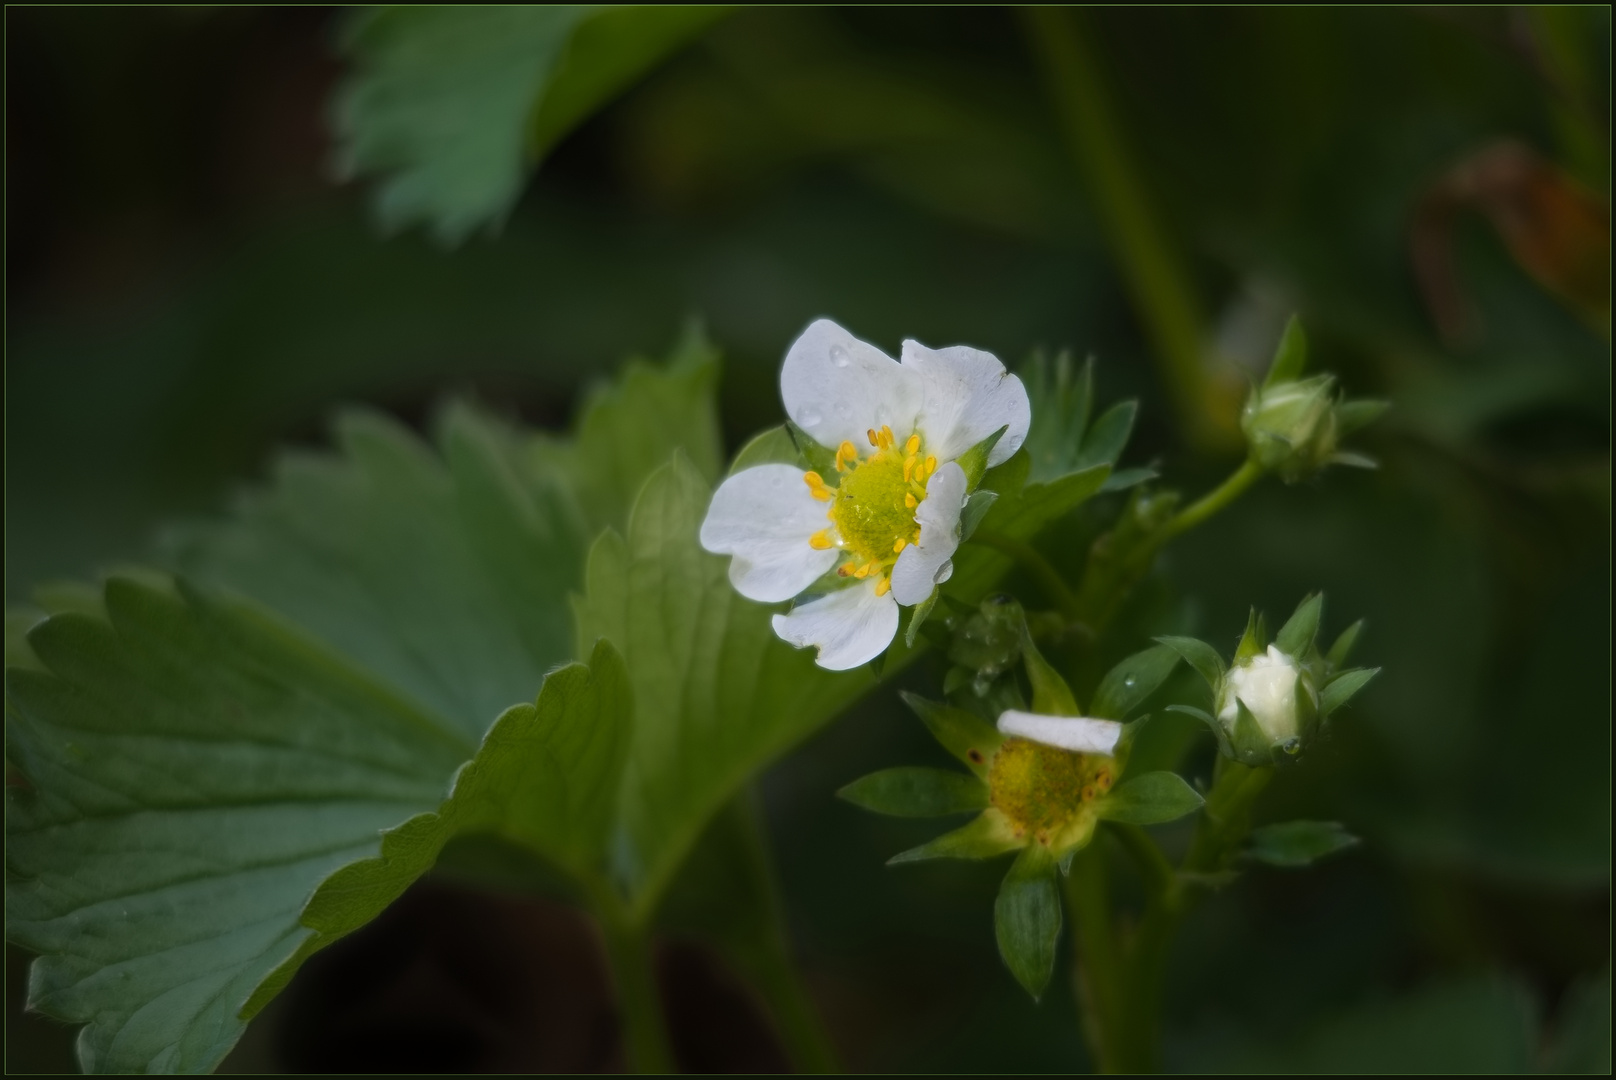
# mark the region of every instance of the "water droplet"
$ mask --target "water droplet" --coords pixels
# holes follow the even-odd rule
[[[1135,686],[1137,682],[1136,678],[1132,676],[1124,678],[1124,686],[1127,688],[1131,688]]]
[[[806,410],[801,414],[800,423],[805,428],[812,428],[822,423],[823,417],[819,412],[812,410]]]
[[[847,350],[842,345],[835,345],[828,351],[833,364],[839,368],[845,368],[849,366],[850,360]]]
[[[851,414],[852,409],[850,403],[844,400],[836,402],[835,410],[837,415],[845,418]]]

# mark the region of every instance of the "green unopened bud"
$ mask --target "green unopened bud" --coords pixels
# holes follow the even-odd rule
[[[1224,674],[1217,695],[1217,718],[1232,742],[1240,749],[1257,750],[1243,745],[1259,737],[1268,751],[1277,748],[1294,754],[1309,733],[1318,714],[1318,694],[1312,673],[1275,645],[1269,645],[1266,650],[1238,662]],[[1243,723],[1242,708],[1250,721]],[[1253,720],[1257,731],[1249,730]]]
[[[1337,450],[1339,431],[1334,405],[1335,380],[1333,376],[1322,375],[1307,379],[1254,388],[1243,412],[1241,423],[1254,459],[1266,469],[1275,473],[1288,483],[1303,479],[1330,462]]]

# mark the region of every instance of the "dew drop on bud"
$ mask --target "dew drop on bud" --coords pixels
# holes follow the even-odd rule
[[[1281,745],[1284,752],[1290,755],[1294,755],[1298,754],[1301,748],[1301,738],[1293,737],[1288,739]]]
[[[801,416],[801,426],[805,428],[812,428],[820,424],[824,417],[817,411],[809,410],[803,412]]]
[[[829,349],[829,354],[833,364],[839,368],[846,368],[850,362],[849,356],[847,351],[842,345],[834,345]]]

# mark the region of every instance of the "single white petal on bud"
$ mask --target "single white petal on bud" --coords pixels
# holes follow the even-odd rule
[[[1003,734],[1017,736],[1069,751],[1113,755],[1123,727],[1119,722],[1098,718],[1054,716],[1007,709],[998,719],[998,729]]]
[[[1232,733],[1238,718],[1238,702],[1244,703],[1266,735],[1276,743],[1299,735],[1298,711],[1296,695],[1299,685],[1310,695],[1313,691],[1293,659],[1271,644],[1265,653],[1258,654],[1230,669],[1225,677],[1218,701],[1218,720]]]

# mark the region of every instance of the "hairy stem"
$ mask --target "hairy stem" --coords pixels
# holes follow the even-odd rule
[[[1167,527],[1167,537],[1176,536],[1200,524],[1220,511],[1237,499],[1241,494],[1263,475],[1264,469],[1249,457],[1239,468],[1214,490],[1177,514]]]

